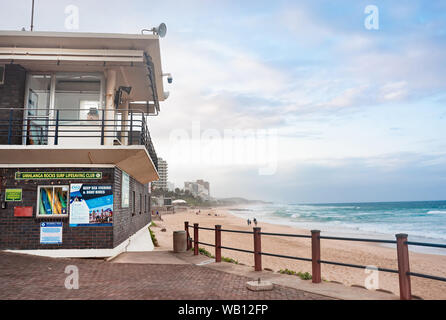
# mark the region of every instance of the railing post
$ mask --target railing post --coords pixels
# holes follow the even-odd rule
[[[261,233],[261,228],[259,227],[255,227],[253,228],[254,242],[254,255],[255,271],[262,271],[262,267],[261,250],[261,236],[260,231]]]
[[[398,265],[399,277],[400,299],[403,300],[411,300],[411,289],[409,260],[409,254],[407,242],[407,234],[396,234],[397,244],[397,251]]]
[[[194,223],[194,255],[198,255],[199,250],[198,245],[198,233],[199,229],[198,228],[199,224],[198,223]]]
[[[321,274],[320,253],[320,230],[311,230],[312,242],[312,282],[315,283],[320,283],[321,281]]]
[[[11,107],[9,117],[8,135],[8,144],[10,145],[12,141],[12,130],[13,114],[13,110]]]
[[[102,109],[102,118],[101,135],[101,145],[104,145],[104,135],[105,119],[105,109]]]
[[[129,140],[129,145],[132,145],[133,139],[133,113],[134,112],[130,111],[130,123]]]
[[[219,263],[220,261],[221,263],[221,225],[215,225],[215,261]]]
[[[59,125],[59,110],[56,110],[56,118],[55,133],[54,144],[57,145],[58,145],[58,141]]]
[[[185,228],[187,239],[187,250],[190,250],[191,246],[190,240],[189,227],[189,223],[190,222],[186,221],[183,223],[185,224]]]

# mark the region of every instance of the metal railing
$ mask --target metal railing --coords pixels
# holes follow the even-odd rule
[[[4,115],[0,117],[0,144],[17,145],[59,145],[65,141],[71,141],[71,139],[82,139],[80,143],[88,139],[98,145],[112,144],[125,145],[144,145],[158,170],[158,161],[155,149],[153,145],[144,112],[139,110],[121,110],[91,109],[84,119],[79,117],[80,108],[44,109],[0,108],[0,112]],[[124,112],[129,115],[124,120]],[[118,113],[122,116],[117,117]]]
[[[192,249],[192,241],[194,245],[194,254],[198,255],[198,245],[201,244],[210,246],[215,248],[215,258],[216,262],[221,262],[221,249],[225,249],[247,253],[254,254],[254,265],[255,271],[262,271],[262,264],[261,255],[267,256],[311,262],[312,264],[312,283],[319,283],[322,281],[321,272],[321,264],[327,264],[352,268],[365,269],[369,266],[340,262],[336,261],[322,260],[320,252],[320,240],[349,241],[381,243],[386,244],[396,244],[397,250],[397,254],[398,270],[379,267],[375,270],[399,275],[400,300],[408,300],[412,298],[410,276],[412,276],[446,282],[446,278],[438,276],[412,272],[410,270],[408,245],[412,245],[439,248],[446,248],[445,244],[428,243],[407,241],[408,234],[396,234],[396,240],[390,240],[363,238],[335,237],[331,236],[321,236],[319,230],[311,230],[311,235],[262,232],[260,227],[254,227],[252,231],[235,230],[221,229],[221,225],[215,225],[215,228],[201,227],[196,223],[191,227],[186,220],[185,227],[187,238],[187,250]],[[311,247],[312,257],[299,257],[272,253],[262,252],[261,247],[261,235],[270,236],[306,238],[311,239]],[[221,232],[231,232],[247,234],[252,234],[254,242],[254,250],[249,250],[223,246],[221,244]],[[213,231],[215,231],[215,244],[204,243],[199,241],[199,229]],[[193,228],[194,232],[194,237],[192,238],[189,233],[189,228]]]

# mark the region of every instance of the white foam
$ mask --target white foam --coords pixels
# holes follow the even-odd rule
[[[430,210],[432,211],[428,211],[427,214],[446,214],[446,211],[438,210]]]

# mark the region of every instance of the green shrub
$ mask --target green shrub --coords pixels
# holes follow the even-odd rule
[[[214,258],[214,256],[209,252],[205,249],[203,248],[199,248],[198,250],[200,254],[202,254],[211,258]]]
[[[240,263],[236,260],[231,258],[225,257],[223,257],[222,255],[221,260],[229,263],[239,264]]]
[[[150,228],[149,226],[148,228],[149,232],[153,243],[155,247],[159,247],[159,245],[155,235],[151,229]]]
[[[299,277],[303,280],[308,280],[312,279],[312,275],[308,272],[297,272],[292,270],[286,269],[280,269],[278,272],[282,274],[295,275]]]
[[[211,258],[216,258],[211,253],[204,248],[200,248],[198,249],[199,253]],[[231,258],[225,257],[222,256],[221,259],[222,261],[237,264],[239,264],[237,260]],[[190,248],[190,250],[193,250],[193,248]]]

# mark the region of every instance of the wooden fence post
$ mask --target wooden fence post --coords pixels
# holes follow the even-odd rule
[[[320,230],[311,230],[312,242],[312,282],[315,283],[320,283],[321,281],[321,274],[320,253]]]
[[[220,261],[221,263],[221,225],[215,225],[215,261],[219,263]]]
[[[396,234],[397,244],[397,250],[398,266],[399,276],[400,298],[402,300],[411,300],[411,286],[410,277],[409,254],[407,242],[408,234]]]
[[[253,228],[254,234],[253,232],[254,238],[254,257],[255,267],[255,271],[262,271],[262,267],[261,250],[261,236],[260,231],[261,233],[261,228],[259,227],[255,227]]]
[[[198,229],[199,231],[198,227],[199,225],[198,223],[194,223],[194,255],[198,255],[199,250],[198,249]]]
[[[187,221],[184,222],[185,226],[186,236],[187,237],[186,242],[187,240],[187,250],[190,250],[191,248],[190,238],[189,229],[189,222]]]

